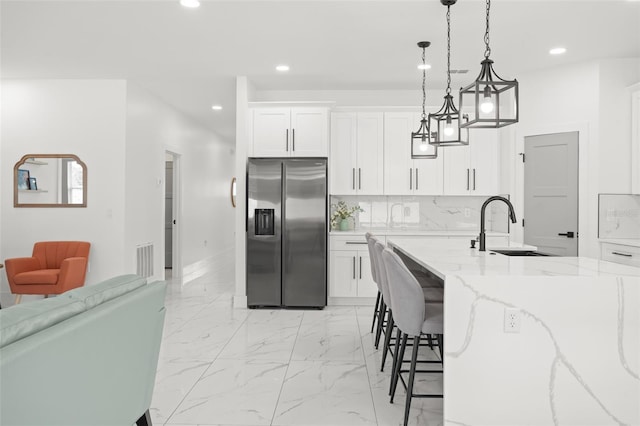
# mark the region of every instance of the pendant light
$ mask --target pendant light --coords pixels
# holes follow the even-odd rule
[[[469,131],[460,127],[461,121],[468,121],[468,115],[462,115],[456,107],[451,92],[450,52],[450,6],[455,4],[458,0],[441,0],[442,4],[447,7],[447,11],[446,15],[447,21],[447,87],[443,105],[439,111],[429,114],[429,119],[430,127],[434,130],[435,136],[429,143],[435,146],[463,146],[469,144]]]
[[[422,83],[423,100],[422,105],[422,114],[419,129],[411,134],[411,159],[433,159],[437,158],[437,147],[430,145],[431,138],[436,136],[431,134],[428,119],[426,112],[426,61],[425,63],[426,48],[430,46],[430,42],[426,41],[418,42],[418,47],[422,49],[422,70],[423,74]]]
[[[485,58],[481,63],[481,70],[476,80],[466,87],[460,89],[460,110],[467,108],[473,111],[470,120],[459,124],[463,128],[499,128],[518,122],[518,80],[505,80],[498,76],[493,69],[493,61],[489,58],[491,51],[489,44],[489,32],[490,0],[486,0],[486,29],[484,39],[486,48],[484,53]]]

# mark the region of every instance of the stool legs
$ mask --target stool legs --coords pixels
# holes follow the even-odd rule
[[[387,305],[381,297],[380,304],[378,322],[375,339],[375,348],[378,349],[382,331],[384,326],[385,317],[387,309]]]
[[[371,333],[373,333],[375,325],[376,319],[377,316],[379,321],[379,311],[381,295],[380,291],[378,291],[375,305],[374,310],[372,323],[371,328]]]
[[[384,371],[384,367],[387,355],[390,350],[390,343],[392,332],[393,334],[394,323],[392,311],[390,309],[388,310],[389,314],[388,315],[387,326],[385,330],[385,340],[383,346],[383,350],[381,367],[381,371]]]
[[[409,377],[409,381],[407,387],[407,391],[405,407],[404,426],[408,426],[408,421],[410,410],[411,402],[413,395],[413,387],[417,361],[417,357],[420,340],[420,336],[415,336],[413,339],[413,348],[411,361],[411,365]]]
[[[392,382],[390,399],[390,403],[393,403],[393,401],[397,387],[405,351],[408,335],[402,332],[402,340],[401,345],[399,351],[396,355],[397,359],[395,367],[395,370],[392,375]]]

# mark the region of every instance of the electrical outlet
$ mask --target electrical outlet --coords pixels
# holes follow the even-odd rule
[[[520,310],[513,308],[505,308],[504,315],[504,333],[519,333],[521,325],[521,314]]]
[[[469,218],[470,216],[470,210],[469,208],[465,208],[464,210],[464,214],[465,218]]]

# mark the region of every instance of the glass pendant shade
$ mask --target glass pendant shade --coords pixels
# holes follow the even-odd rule
[[[469,144],[469,132],[466,128],[461,128],[461,119],[464,124],[468,119],[468,115],[461,115],[455,106],[452,95],[448,94],[444,98],[444,104],[438,112],[429,114],[430,128],[432,129],[435,136],[429,143],[435,146],[464,146]]]
[[[430,131],[427,119],[423,117],[420,122],[420,127],[417,132],[412,132],[411,137],[411,159],[433,159],[437,158],[437,147],[432,145],[431,142],[436,136],[433,132]]]
[[[518,84],[517,80],[506,80],[497,75],[493,68],[494,62],[489,58],[491,51],[489,43],[489,34],[490,0],[486,0],[486,27],[484,39],[485,43],[485,57],[481,64],[481,70],[475,81],[467,86],[460,89],[460,99],[459,103],[461,111],[469,111],[470,116],[468,121],[464,121],[459,125],[463,128],[498,128],[517,123],[519,119],[519,113]]]
[[[499,77],[493,69],[493,60],[486,58],[482,63],[481,71],[478,77],[474,82],[460,90],[460,107],[470,111],[470,119],[461,123],[461,128],[498,128],[517,123],[519,119],[518,102],[518,80],[505,80]]]

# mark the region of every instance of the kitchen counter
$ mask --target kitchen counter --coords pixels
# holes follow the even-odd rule
[[[444,425],[479,424],[503,425],[612,424],[640,424],[640,286],[640,268],[582,257],[511,257],[489,252],[480,252],[455,239],[387,237],[388,243],[443,279],[445,291],[444,302]],[[506,328],[506,314],[515,314],[519,324],[516,330]],[[519,249],[513,243],[510,249]]]
[[[390,229],[379,229],[367,230],[367,229],[347,231],[341,231],[333,230],[329,232],[331,236],[364,236],[367,232],[371,232],[374,235],[384,235],[389,236],[393,235],[398,236],[431,236],[436,237],[440,236],[445,237],[477,237],[479,234],[479,230],[422,230],[400,229]],[[487,231],[485,235],[495,237],[509,237],[509,233],[499,232]]]

